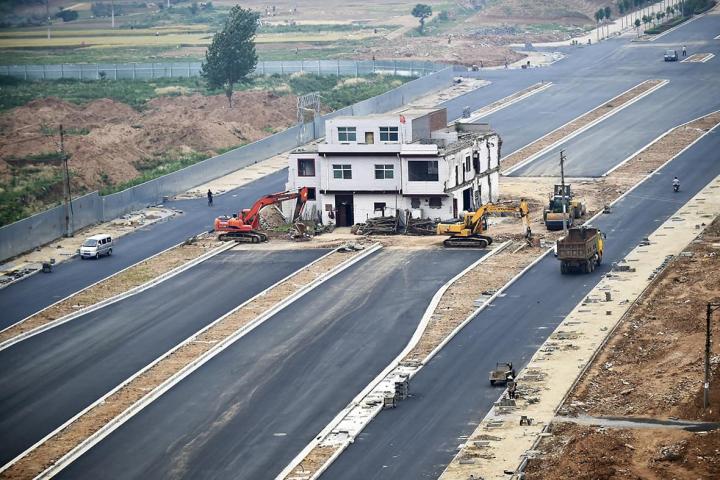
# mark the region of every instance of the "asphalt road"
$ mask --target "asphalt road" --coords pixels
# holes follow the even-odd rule
[[[212,228],[212,223],[217,215],[235,212],[249,206],[265,193],[283,191],[288,171],[284,170],[262,178],[247,185],[215,197],[214,207],[210,210],[205,199],[187,200],[169,202],[165,205],[181,209],[184,213],[168,220],[145,227],[117,239],[112,256],[95,261],[73,259],[57,264],[52,274],[37,274],[0,290],[0,330],[17,322],[45,307],[112,274],[183,241],[189,237]]]
[[[481,255],[479,251],[411,250],[394,249],[378,252],[340,274],[273,317],[193,373],[81,457],[60,474],[60,478],[202,478],[271,479],[372,379],[401,351],[409,340],[432,297],[439,287]]]
[[[148,290],[80,317],[0,351],[0,433],[0,466],[9,461],[126,379],[205,326],[248,299],[327,252],[318,248],[288,251],[232,251],[224,252]]]
[[[717,152],[720,147],[720,132],[715,130],[616,204],[612,214],[601,216],[594,224],[608,233],[603,266],[590,275],[560,275],[558,261],[549,255],[522,277],[457,335],[414,379],[410,386],[412,397],[396,409],[382,412],[324,474],[322,478],[350,480],[357,479],[437,478],[455,454],[463,436],[471,433],[499,396],[503,388],[491,387],[486,377],[496,361],[511,361],[523,367],[546,338],[609,269],[609,265],[627,255],[642,239],[652,232],[720,172]],[[671,191],[671,179],[677,173],[682,179],[681,192],[676,194]]]

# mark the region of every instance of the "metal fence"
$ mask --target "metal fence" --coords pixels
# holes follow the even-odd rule
[[[0,75],[10,76],[27,80],[55,80],[59,79],[98,80],[103,78],[115,80],[125,79],[140,80],[148,80],[158,78],[187,78],[200,76],[201,62],[174,62],[170,63],[91,64],[54,64],[32,65],[12,65],[0,66]],[[316,74],[322,76],[355,76],[379,74],[414,77],[420,77],[441,70],[447,66],[430,62],[400,61],[357,61],[335,60],[299,60],[297,61],[276,61],[258,62],[254,73],[258,75],[289,74],[301,72]]]
[[[301,124],[258,141],[211,158],[180,170],[111,195],[99,196],[96,191],[72,201],[73,210],[70,225],[72,232],[101,221],[106,221],[147,206],[160,203],[164,196],[171,196],[228,174],[239,169],[322,137],[325,133],[325,121],[336,116],[361,115],[390,111],[431,92],[449,86],[455,73],[451,66],[442,70],[406,83],[395,89],[315,119],[312,123]],[[0,262],[65,235],[65,207],[60,206],[0,228]]]

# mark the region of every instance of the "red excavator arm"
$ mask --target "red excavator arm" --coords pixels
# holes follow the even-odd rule
[[[300,215],[307,200],[308,192],[307,187],[302,187],[297,192],[289,191],[266,195],[257,200],[250,209],[246,209],[242,211],[240,216],[246,225],[250,225],[252,229],[259,229],[259,213],[261,209],[267,206],[283,202],[288,200],[297,199],[296,206],[292,221],[295,221]]]
[[[263,207],[283,202],[288,200],[297,199],[296,205],[292,221],[295,222],[300,215],[307,200],[308,192],[307,187],[302,187],[297,192],[289,191],[266,195],[257,200],[250,209],[245,209],[239,214],[231,217],[225,216],[215,218],[214,227],[215,231],[220,233],[218,239],[223,240],[250,241],[254,243],[263,242],[267,240],[267,235],[256,231],[259,227],[259,212]]]

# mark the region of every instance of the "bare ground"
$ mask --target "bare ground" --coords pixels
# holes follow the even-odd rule
[[[147,108],[139,112],[125,104],[106,99],[93,101],[85,105],[77,105],[52,97],[32,101],[25,105],[0,114],[0,177],[5,181],[9,180],[12,167],[27,163],[23,158],[57,150],[57,137],[43,134],[43,128],[56,128],[61,123],[66,130],[88,130],[89,134],[66,136],[65,148],[70,155],[69,166],[74,175],[73,184],[85,190],[99,189],[110,183],[121,183],[139,176],[141,164],[158,157],[195,152],[212,155],[221,149],[255,141],[268,135],[273,131],[291,126],[296,120],[296,99],[293,95],[279,96],[270,92],[245,91],[233,93],[234,108],[230,109],[225,95],[207,96],[197,94],[155,98],[148,102]],[[35,168],[47,169],[59,167],[34,163]]]

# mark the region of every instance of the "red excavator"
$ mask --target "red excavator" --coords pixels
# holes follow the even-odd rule
[[[292,221],[293,223],[299,218],[308,197],[308,187],[301,187],[297,192],[293,191],[288,191],[265,195],[255,202],[251,208],[242,210],[239,214],[233,214],[231,217],[227,216],[221,216],[216,218],[214,224],[214,230],[219,233],[218,240],[222,241],[231,240],[242,242],[258,243],[267,241],[268,237],[264,233],[257,231],[260,227],[259,222],[259,214],[261,209],[267,206],[277,204],[289,200],[297,199]]]

